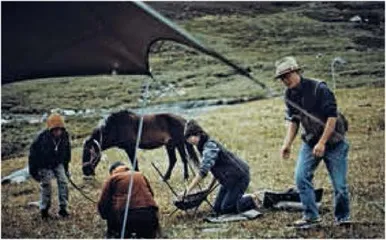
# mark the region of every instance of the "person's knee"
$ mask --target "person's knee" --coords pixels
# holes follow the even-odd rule
[[[295,182],[298,189],[301,190],[306,189],[309,185],[312,178],[310,175],[302,171],[297,171],[295,175]]]
[[[67,185],[67,179],[64,173],[63,174],[59,174],[57,177],[57,181],[58,185],[65,186],[63,185]]]
[[[57,182],[59,186],[65,186],[66,188],[67,184],[67,181],[64,179],[58,179]]]

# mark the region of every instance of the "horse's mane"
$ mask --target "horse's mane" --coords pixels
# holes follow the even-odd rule
[[[127,117],[132,117],[136,115],[134,112],[127,110],[119,110],[121,111],[111,113],[107,118],[105,118],[103,122],[98,126],[106,126],[111,124],[114,125],[119,125],[123,122],[127,121]]]

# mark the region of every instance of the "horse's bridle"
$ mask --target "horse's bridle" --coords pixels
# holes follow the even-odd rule
[[[98,159],[101,159],[102,155],[102,148],[101,146],[103,138],[102,131],[102,129],[100,129],[100,135],[99,142],[95,139],[93,139],[93,141],[97,147],[99,151],[96,155],[95,152],[94,147],[91,147],[87,149],[90,151],[90,161],[83,163],[83,167],[91,166],[94,169],[98,161]]]

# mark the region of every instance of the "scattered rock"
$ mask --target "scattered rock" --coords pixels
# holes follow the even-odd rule
[[[15,193],[12,194],[12,196],[16,197],[24,195],[28,195],[32,193],[33,193],[33,189],[25,189],[27,190],[23,190],[19,192]]]
[[[351,22],[358,22],[358,23],[362,22],[362,18],[358,15],[352,17],[348,20]]]
[[[202,232],[205,233],[213,233],[224,232],[228,231],[228,228],[206,228],[202,229]]]
[[[32,202],[28,202],[27,207],[35,208],[35,207],[39,208],[39,201],[34,201]]]
[[[373,105],[370,103],[363,103],[365,104],[360,104],[357,106],[362,107],[370,107]]]

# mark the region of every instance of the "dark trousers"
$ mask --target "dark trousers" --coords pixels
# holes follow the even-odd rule
[[[130,209],[128,215],[124,238],[156,238],[159,230],[158,209],[154,207],[148,207],[146,208]],[[120,215],[122,216],[119,221],[109,220],[107,222],[108,227],[107,232],[107,238],[120,238],[122,229],[123,221],[123,214]]]
[[[243,196],[249,184],[250,180],[249,176],[244,178],[243,178],[236,182],[233,186],[229,187],[221,186],[216,198],[215,202],[214,207],[215,212],[219,214],[238,213],[246,211],[252,209],[256,208],[253,199],[249,196]]]

